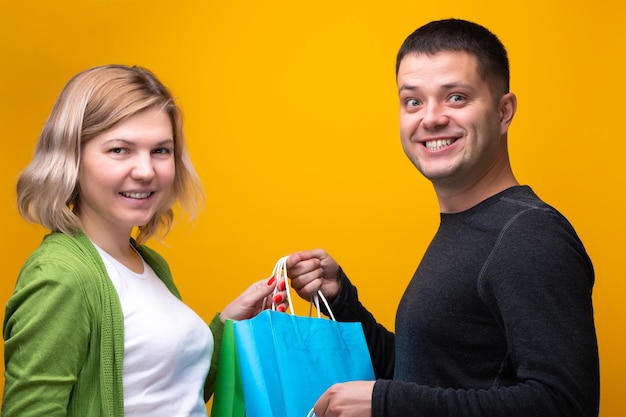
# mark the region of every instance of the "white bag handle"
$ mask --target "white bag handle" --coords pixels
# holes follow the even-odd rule
[[[292,302],[291,301],[291,295],[289,282],[289,278],[287,274],[287,269],[286,265],[288,256],[284,256],[279,259],[275,265],[271,276],[276,277],[277,283],[282,279],[285,281],[285,287],[287,294],[287,299],[289,302],[290,314],[295,315]],[[317,317],[321,319],[321,313],[319,301],[321,299],[329,314],[330,320],[336,321],[336,320],[327,300],[321,291],[319,289],[316,294],[310,299],[310,305],[309,316],[312,317],[312,309],[314,304],[317,311]],[[276,311],[276,303],[272,300],[272,310]],[[278,291],[278,284],[274,291],[275,295]]]

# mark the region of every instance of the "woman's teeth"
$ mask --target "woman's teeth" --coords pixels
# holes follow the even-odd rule
[[[148,197],[152,194],[149,192],[142,192],[144,193],[136,192],[124,192],[120,194],[124,195],[123,196],[136,199],[143,199]]]

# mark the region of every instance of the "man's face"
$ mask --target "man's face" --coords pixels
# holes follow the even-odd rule
[[[463,51],[443,51],[433,55],[419,54],[410,54],[401,59],[397,79],[400,102],[400,130],[403,149],[416,168],[437,187],[453,190],[465,189],[479,183],[490,175],[496,175],[502,164],[508,164],[505,135],[511,120],[504,115],[502,105],[504,98],[494,98],[489,83],[479,75],[477,58]]]

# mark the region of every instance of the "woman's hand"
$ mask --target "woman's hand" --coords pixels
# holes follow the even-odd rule
[[[223,309],[220,315],[222,322],[228,319],[235,320],[240,320],[252,318],[262,311],[272,306],[272,302],[276,304],[276,309],[282,312],[286,310],[288,303],[285,287],[285,281],[278,282],[274,276],[270,278],[258,281],[253,284],[249,287]],[[279,289],[274,295],[274,290],[278,284]]]

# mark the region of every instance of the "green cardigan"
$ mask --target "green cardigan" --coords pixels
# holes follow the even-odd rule
[[[73,237],[60,233],[50,233],[29,257],[20,271],[14,293],[7,303],[3,329],[5,344],[5,385],[2,407],[2,417],[60,416],[91,417],[119,417],[124,415],[122,373],[124,345],[124,321],[120,301],[99,254],[88,238],[81,233]],[[144,246],[138,246],[137,250],[174,295],[180,298],[166,261],[154,251]],[[212,394],[223,327],[217,313],[210,325],[215,341],[210,372],[205,387],[205,400]]]

